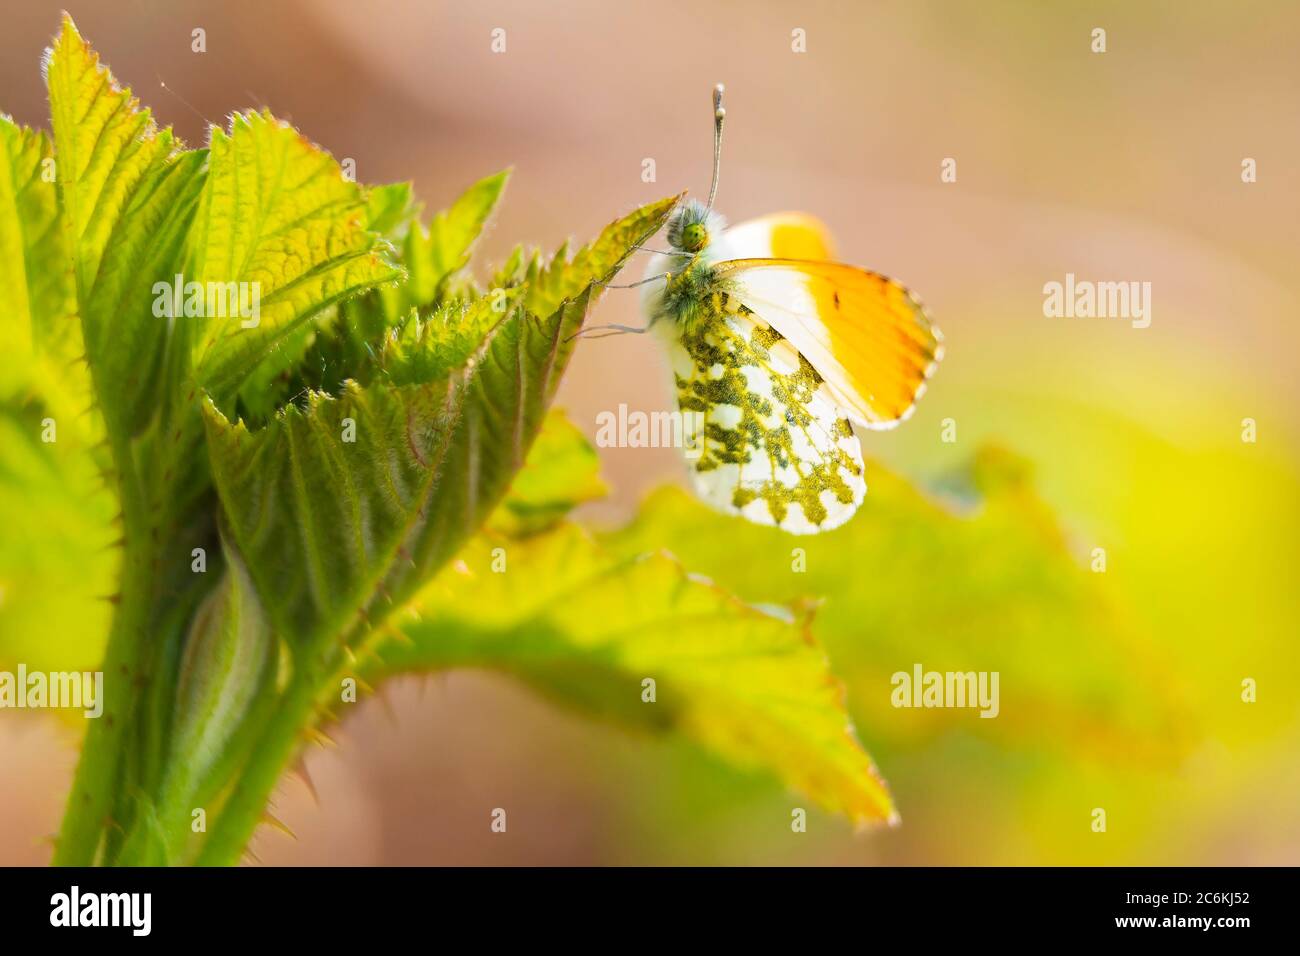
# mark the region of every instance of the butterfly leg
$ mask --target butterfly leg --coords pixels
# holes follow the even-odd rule
[[[619,289],[625,289],[638,287],[660,279],[671,279],[673,273],[668,272],[657,275],[648,277],[639,281],[627,284],[612,284],[593,279],[593,284],[600,285],[606,288]]]
[[[570,337],[566,341],[589,335],[594,332],[602,332],[605,334],[593,336],[595,338],[607,337],[611,335],[626,334],[645,334],[651,330],[654,319],[644,327],[635,327],[617,324],[610,324],[583,328]]]

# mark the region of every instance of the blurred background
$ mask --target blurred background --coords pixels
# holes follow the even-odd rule
[[[898,431],[863,435],[866,454],[937,498],[989,441],[1014,454],[1085,584],[1067,617],[1035,612],[1034,567],[980,603],[981,615],[946,621],[925,606],[984,581],[978,560],[947,562],[915,587],[917,616],[856,623],[833,608],[870,606],[873,580],[845,573],[825,598],[831,665],[846,679],[859,735],[892,788],[904,822],[897,829],[856,834],[841,820],[813,813],[806,835],[789,832],[791,797],[771,781],[730,770],[683,744],[631,735],[568,715],[503,677],[469,672],[395,685],[344,723],[335,748],[308,755],[318,802],[297,778],[282,784],[275,811],[298,836],[261,833],[254,848],[263,863],[407,864],[438,863],[1293,864],[1300,860],[1300,586],[1300,279],[1300,60],[1300,6],[1264,2],[1035,4],[1004,2],[445,3],[390,0],[0,2],[0,108],[29,125],[49,126],[39,59],[65,7],[116,75],[192,144],[233,109],[265,105],[375,183],[409,179],[432,211],[480,176],[514,166],[504,204],[474,260],[482,270],[522,239],[551,249],[570,236],[582,242],[632,206],[685,189],[707,193],[711,143],[709,89],[725,81],[729,116],[718,207],[734,221],[780,209],[804,209],[829,223],[844,260],[899,277],[929,305],[949,350],[916,416]],[[0,722],[0,865],[45,863],[75,759],[76,736],[47,720],[6,714]],[[591,437],[601,410],[671,408],[666,364],[653,343],[629,336],[582,344],[558,402]],[[1003,719],[979,722],[970,711],[898,712],[887,707],[888,673],[912,666],[972,668],[991,659],[1003,669]],[[1151,324],[1043,317],[1044,283],[1080,279],[1151,282]],[[650,490],[685,476],[673,449],[602,449],[611,496],[586,515],[609,529],[627,522]],[[55,600],[47,628],[102,628],[100,613]],[[607,293],[593,320],[638,323],[636,293]],[[488,812],[511,807],[508,837],[489,833]],[[1091,580],[1092,548],[1107,549],[1105,581]],[[1038,710],[1018,712],[1018,686],[1033,686]],[[1091,808],[1107,808],[1108,832],[1091,832]],[[1257,681],[1257,703],[1241,701],[1243,679]],[[956,182],[940,182],[944,159],[956,159]],[[1257,442],[1242,442],[1244,418],[1257,421]],[[191,51],[193,29],[206,31],[206,53]],[[1096,27],[1106,30],[1106,53],[1091,52]],[[1257,182],[1242,182],[1244,159],[1256,160]],[[491,52],[493,29],[505,30],[505,52]],[[792,30],[804,30],[807,52],[792,51]],[[654,159],[656,182],[643,182],[643,160]]]

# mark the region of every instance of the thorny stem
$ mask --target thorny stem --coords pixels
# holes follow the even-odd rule
[[[138,668],[142,644],[153,609],[152,567],[148,541],[146,506],[127,442],[114,442],[114,462],[119,474],[125,543],[117,602],[104,659],[103,712],[99,718],[89,722],[53,858],[54,865],[88,866],[94,864],[105,829],[114,825],[109,813],[120,781],[123,751],[132,728],[132,716],[140,693]]]

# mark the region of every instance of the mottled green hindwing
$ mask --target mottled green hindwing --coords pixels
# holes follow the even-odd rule
[[[860,446],[848,420],[828,397],[818,372],[777,332],[726,292],[701,299],[695,321],[668,323],[673,334],[670,350],[679,406],[683,414],[683,444],[697,493],[713,506],[755,522],[777,526],[794,533],[812,533],[840,526],[854,513],[866,493],[865,472]]]

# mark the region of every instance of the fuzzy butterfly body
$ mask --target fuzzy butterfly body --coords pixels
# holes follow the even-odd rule
[[[838,527],[853,515],[866,494],[865,465],[851,421],[869,429],[890,429],[910,416],[942,354],[942,337],[918,301],[900,284],[879,274],[835,262],[829,233],[819,221],[797,212],[770,215],[727,229],[713,209],[724,111],[719,86],[714,95],[716,119],[714,177],[709,203],[685,202],[666,227],[671,252],[656,253],[648,264],[643,303],[652,329],[664,335],[671,359],[693,484],[701,498],[719,509],[795,533],[813,533]]]

